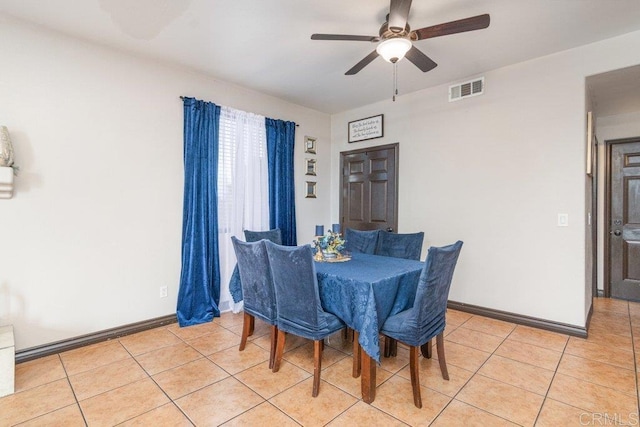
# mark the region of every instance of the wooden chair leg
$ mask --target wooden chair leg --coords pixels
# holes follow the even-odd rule
[[[255,327],[255,317],[253,316],[251,316],[249,331],[248,336],[249,336],[253,335]]]
[[[275,358],[277,343],[278,334],[278,330],[277,326],[273,325],[271,325],[271,337],[270,350],[269,369],[273,369]]]
[[[321,364],[323,348],[322,344],[323,340],[314,340],[314,377],[313,384],[312,397],[317,397],[319,390],[320,384]]]
[[[286,335],[285,331],[278,329],[277,341],[275,359],[273,365],[272,372],[278,372],[279,370],[282,357],[285,345]]]
[[[243,324],[243,328],[241,340],[239,348],[239,351],[243,351],[245,348],[247,340],[247,338],[249,335],[251,321],[253,318],[253,316],[245,312],[244,311]]]
[[[361,359],[362,355],[361,350],[362,352],[359,342],[359,333],[353,329],[353,334],[354,338],[353,343],[353,359],[352,376],[357,379],[361,374],[361,366],[362,362]]]
[[[384,353],[384,357],[396,357],[397,355],[397,340],[393,338],[386,336],[385,338]]]
[[[449,380],[449,376],[446,363],[445,356],[444,343],[443,332],[436,336],[436,344],[439,363],[442,375],[444,380]]]
[[[353,341],[353,334],[354,330],[347,326],[342,330],[343,340],[349,340]]]
[[[432,340],[429,340],[429,341],[421,346],[421,351],[424,358],[430,359],[432,356]]]
[[[419,351],[417,346],[410,346],[410,370],[411,382],[413,391],[414,403],[417,408],[422,408],[420,385],[419,376]]]

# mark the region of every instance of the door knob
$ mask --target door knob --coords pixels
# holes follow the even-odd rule
[[[393,228],[391,227],[389,227],[385,230],[388,232],[393,232]]]
[[[616,230],[610,233],[611,234],[612,234],[616,236],[621,236],[622,232],[620,230]]]

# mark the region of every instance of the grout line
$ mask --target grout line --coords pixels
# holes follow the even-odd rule
[[[631,314],[630,309],[629,302],[627,302],[628,315],[629,317],[628,319],[630,328],[631,338],[631,348],[633,356],[633,362],[635,374],[636,384],[636,408],[640,415],[640,394],[638,374],[638,367],[635,348],[635,338],[633,328],[633,323],[631,320]]]
[[[495,353],[505,341],[510,338],[513,341],[526,343],[535,347],[560,353],[560,358],[553,371],[553,375],[544,395],[542,403],[538,411],[534,421],[534,425],[538,422],[546,402],[553,399],[549,398],[549,393],[552,385],[559,373],[559,368],[560,364],[565,357],[565,355],[584,359],[613,366],[622,369],[628,369],[616,365],[612,365],[606,362],[603,362],[585,357],[567,353],[569,339],[566,340],[561,351],[552,350],[524,341],[513,338],[512,336],[518,325],[516,325],[504,338],[502,336],[500,342],[492,352],[488,352],[480,350],[465,344],[457,343],[456,344],[475,350],[482,351],[490,354],[479,367],[472,372],[469,378],[458,390],[452,397],[445,395],[449,400],[445,406],[435,415],[433,422],[435,422],[445,411],[452,403],[462,391],[470,382],[474,378],[479,375],[480,376],[487,377],[479,372],[488,362],[494,355],[499,356]],[[227,371],[217,364],[207,356],[192,346],[172,331],[169,331],[175,336],[180,339],[180,341],[196,351],[203,359],[207,360],[217,366],[229,376],[207,385],[206,387],[228,378],[232,378],[244,385],[259,396],[263,401],[224,422],[226,423],[238,417],[247,412],[252,410],[266,402],[274,408],[299,425],[300,423],[294,419],[288,414],[272,403],[246,384],[235,376],[257,365],[253,365],[233,374]],[[635,348],[635,338],[632,319],[630,311],[631,302],[625,302],[627,306],[627,321],[630,327],[631,333],[631,353],[633,357],[633,368],[635,372],[635,378],[636,391],[635,395],[636,399],[636,409],[639,409],[638,402],[640,402],[640,391],[639,384],[640,380],[638,372],[638,361],[636,357],[637,352]],[[146,352],[135,356],[121,343],[119,338],[117,338],[112,341],[118,341],[118,343],[144,372],[147,378],[150,378],[160,389],[167,397],[172,404],[182,413],[189,422],[193,424],[192,420],[162,388],[155,380],[152,375],[145,370],[140,363],[137,358],[150,352]],[[62,353],[57,353],[56,355],[60,364],[62,365],[65,377],[74,397],[75,403],[79,409],[85,425],[87,424],[87,421],[75,391],[70,381],[70,377],[61,356]],[[334,417],[329,422],[334,421],[362,401],[361,397],[351,395],[340,387],[322,378],[322,382],[335,388],[351,396],[355,397],[355,403],[342,411]],[[331,365],[323,366],[323,371],[347,357],[353,357],[343,350],[330,346],[329,347],[345,356]],[[384,381],[379,385],[375,386],[378,387],[394,377],[405,379],[406,378],[400,376],[400,372],[406,367],[406,364],[394,372]],[[462,327],[468,322],[475,317],[480,318],[484,318],[483,316],[473,315],[458,325],[450,325],[452,328],[451,333]],[[508,419],[481,408],[479,408],[464,401],[463,403],[483,412],[509,421]],[[275,397],[298,385],[302,382],[309,380],[309,376],[303,380],[299,381],[274,395],[270,399]],[[401,423],[406,424],[406,422],[399,419],[393,415],[377,407],[372,407],[391,417]],[[157,407],[139,414],[127,421],[129,421],[165,405],[166,403]],[[286,361],[293,366],[304,371],[305,373],[310,373],[303,368],[285,358]],[[287,354],[300,348],[306,344],[304,340],[301,344],[288,350]],[[42,417],[71,405],[67,405],[45,414],[42,414],[35,418]],[[564,402],[559,401],[564,405],[584,411],[586,410]],[[185,363],[168,369],[169,370],[182,366],[195,361],[190,361]],[[584,381],[604,387],[609,388],[609,387],[594,383],[587,379],[586,380],[582,379]],[[225,326],[218,324],[218,326],[230,332],[234,333]],[[155,349],[149,351],[154,351],[167,348],[170,346],[163,346]],[[529,363],[517,360],[517,362],[526,364],[540,368],[539,366],[530,364]],[[440,391],[424,386],[431,391],[442,394]],[[233,346],[219,350],[212,354],[227,350]],[[199,390],[189,391],[185,396],[187,396]],[[500,380],[492,379],[505,384],[513,385]],[[467,370],[456,365],[451,365],[457,368]],[[162,326],[157,329],[167,329],[166,326]],[[500,356],[512,360],[516,360],[505,356]],[[89,369],[88,371],[79,372],[74,375],[90,371]],[[100,367],[110,365],[108,364],[91,369],[95,369]],[[117,360],[110,363],[115,363],[122,360]],[[258,347],[264,350],[265,349],[254,343]],[[111,390],[124,387],[124,385]],[[380,365],[377,369],[383,369]],[[524,390],[522,387],[514,386]],[[234,325],[230,325],[228,326],[235,327]],[[206,333],[201,336],[207,335]],[[606,309],[602,309],[604,312]],[[200,358],[195,360],[201,360]],[[181,399],[184,396],[180,396]],[[166,372],[167,370],[161,371]],[[620,390],[612,389],[618,391]]]
[[[178,337],[183,343],[191,348],[203,357],[195,360],[204,359],[212,363],[217,367],[226,373],[228,376],[224,378],[220,379],[190,392],[184,395],[177,398],[176,400],[180,399],[191,394],[199,391],[214,384],[229,378],[233,378],[237,381],[249,388],[256,394],[262,398],[259,394],[238,379],[232,374],[214,362],[206,355],[194,347],[181,337],[180,337],[175,334],[172,334]],[[169,400],[185,417],[192,425],[195,425],[195,421],[186,413],[185,413],[178,403],[173,399],[167,393],[157,382],[153,376],[148,373],[142,366],[135,356],[131,355],[140,367],[156,385],[165,395]],[[184,366],[195,361],[192,361],[176,366],[161,372],[155,373],[158,374],[176,368]],[[258,406],[259,404],[247,409],[247,411],[244,411],[240,414],[238,416]],[[204,334],[198,337],[192,338],[193,339],[199,338],[207,335],[211,333]],[[224,351],[231,347],[219,350],[220,351]],[[223,325],[218,325],[220,327],[224,327]],[[157,409],[156,407],[151,410]],[[263,398],[265,402],[267,400]],[[140,414],[136,416],[143,415]]]
[[[65,378],[73,394],[76,404],[77,405],[82,417],[85,424],[86,427],[88,424],[85,414],[80,403],[78,399],[75,391],[70,381],[70,377],[69,376],[66,368],[59,353],[55,354],[57,356],[65,374]]]
[[[124,344],[120,343],[120,339],[117,340],[120,344],[129,354],[140,368],[147,376],[160,390],[169,400],[169,402],[175,406],[185,417],[192,425],[195,425],[194,421],[185,413],[182,409],[167,393],[156,381],[150,373],[142,366],[138,360],[127,348]],[[161,405],[157,407],[143,413],[137,415],[130,419],[134,419],[142,415],[152,411],[164,405]],[[179,339],[185,344],[193,348],[181,338],[177,337]],[[194,348],[195,351],[201,354],[199,351]],[[138,355],[139,357],[148,352]],[[160,348],[168,348],[166,346]],[[187,364],[185,364],[178,366],[183,366]],[[124,387],[121,386],[117,388]]]
[[[502,340],[479,367],[475,370],[469,378],[458,390],[443,409],[437,414],[433,421],[434,423],[438,418],[449,406],[476,375],[483,375],[478,373],[479,371],[495,353],[502,344],[513,332],[516,329],[517,325],[515,325],[508,335],[502,338]],[[461,400],[458,401],[464,404],[468,405],[490,415],[503,419],[511,423],[517,424],[516,423],[501,416],[488,411],[482,408],[477,407]],[[463,325],[477,315],[473,315],[464,322],[456,327],[454,330],[456,330],[463,326]],[[476,350],[478,350],[463,344],[455,343]],[[468,370],[460,367],[456,365],[452,365],[458,368],[466,370],[472,372]],[[445,360],[446,358],[446,347],[445,349]],[[484,318],[483,315],[479,317]],[[476,331],[472,329],[466,328],[474,331]],[[480,330],[475,332],[481,332]]]
[[[566,341],[557,364],[553,372],[553,375],[545,393],[543,397],[543,401],[534,421],[534,427],[537,422],[547,401],[549,392],[557,374],[558,374],[558,370],[561,362],[564,357],[566,348],[567,348],[569,341],[569,337]]]
[[[276,410],[281,413],[296,424],[300,426],[303,426],[299,423],[293,418],[290,415],[283,411],[275,405],[267,400],[264,401],[255,406],[237,415],[230,419],[225,421],[222,425],[226,425],[228,423],[238,418],[247,412],[261,405],[266,404],[270,405],[272,407]]]

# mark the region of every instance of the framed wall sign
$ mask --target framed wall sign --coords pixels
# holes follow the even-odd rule
[[[383,137],[383,114],[378,115],[354,121],[348,123],[348,143]]]

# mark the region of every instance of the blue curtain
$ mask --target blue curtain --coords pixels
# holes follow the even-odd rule
[[[218,245],[217,210],[218,142],[220,107],[214,104],[190,98],[184,98],[184,188],[182,250],[182,266],[177,306],[177,316],[180,327],[207,322],[220,315],[218,306],[220,295],[220,277]]]
[[[296,230],[295,207],[294,164],[295,123],[287,121],[265,118],[266,128],[269,183],[269,203],[270,229],[280,228],[282,232],[282,244],[292,246],[297,245]]]

